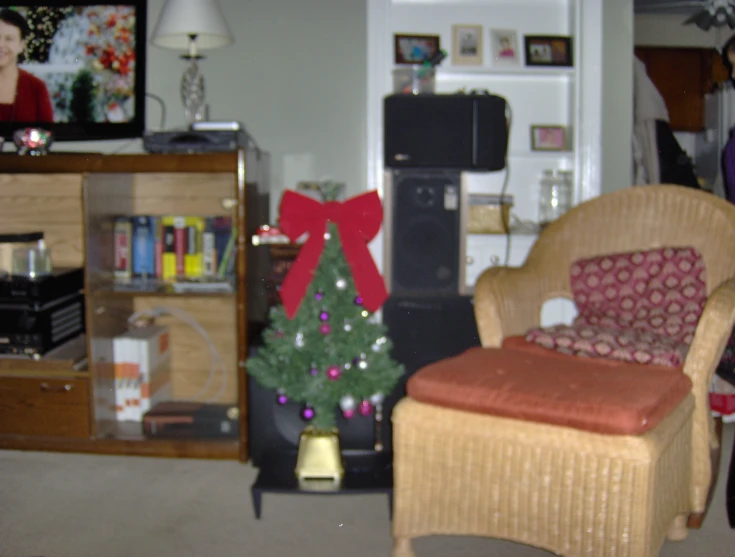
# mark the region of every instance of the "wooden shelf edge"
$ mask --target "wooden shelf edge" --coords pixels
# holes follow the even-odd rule
[[[151,297],[188,298],[227,298],[236,296],[236,291],[228,292],[197,291],[183,292],[175,292],[163,290],[159,291],[131,290],[129,291],[123,290],[100,289],[89,292],[89,296],[95,298],[128,298]]]
[[[172,458],[186,458],[224,460],[240,460],[240,450],[239,443],[234,440],[143,440],[139,441],[111,439],[61,438],[27,436],[17,435],[0,435],[0,450],[47,451],[58,452],[100,454],[130,456],[142,456]]]
[[[3,173],[31,173],[35,174],[54,173],[82,173],[87,172],[118,173],[207,172],[236,173],[238,169],[238,152],[232,152],[197,154],[123,154],[111,155],[100,153],[83,153],[56,151],[52,148],[49,154],[41,157],[20,156],[11,154],[2,154]]]

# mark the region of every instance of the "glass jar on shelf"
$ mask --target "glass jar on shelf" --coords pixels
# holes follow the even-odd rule
[[[572,200],[573,183],[572,171],[568,170],[547,169],[543,171],[539,186],[540,190],[539,195],[539,226],[543,228],[545,226],[558,218],[571,208]]]

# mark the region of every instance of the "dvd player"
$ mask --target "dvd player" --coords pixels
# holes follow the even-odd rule
[[[38,308],[53,301],[82,291],[84,286],[84,270],[80,268],[71,268],[59,267],[52,270],[50,274],[33,278],[17,275],[7,275],[0,277],[0,304],[20,304]]]
[[[200,153],[231,152],[243,147],[247,147],[247,133],[241,129],[230,129],[228,130],[185,130],[173,131],[145,132],[143,136],[144,149],[150,153],[180,153],[191,154]]]

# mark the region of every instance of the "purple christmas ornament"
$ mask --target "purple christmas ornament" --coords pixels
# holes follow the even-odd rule
[[[319,319],[322,321],[328,321],[329,317],[329,313],[325,311],[322,311],[319,316]]]
[[[357,305],[362,305],[363,301],[363,299],[359,296],[357,296],[354,300],[354,304]]]
[[[302,410],[301,415],[302,419],[306,421],[310,421],[311,420],[315,417],[315,413],[314,409],[308,406],[305,406]]]
[[[321,291],[315,294],[315,299],[319,301],[320,299],[321,301],[324,295]]]
[[[319,374],[319,370],[317,368],[313,367],[312,367],[309,372],[311,376],[316,376]]]
[[[288,401],[288,399],[286,395],[284,394],[279,394],[277,397],[277,403],[280,405],[285,405]]]

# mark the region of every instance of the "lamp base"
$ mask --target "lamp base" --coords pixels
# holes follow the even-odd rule
[[[204,77],[199,68],[198,61],[202,56],[183,56],[188,62],[180,84],[180,92],[185,114],[186,126],[189,127],[195,122],[206,120],[205,86],[204,81]]]

